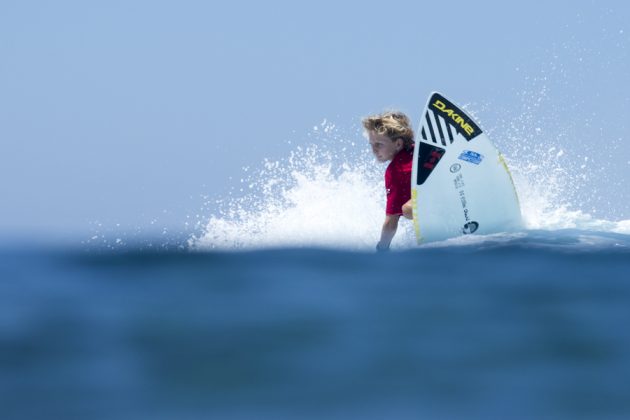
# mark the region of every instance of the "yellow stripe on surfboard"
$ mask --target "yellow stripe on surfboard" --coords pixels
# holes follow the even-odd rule
[[[513,188],[513,192],[514,192],[519,209],[520,209],[520,202],[516,189],[511,173],[503,156],[501,153],[498,153],[500,164],[501,162],[506,171]]]
[[[412,206],[413,222],[417,243],[421,244],[422,240],[418,218],[417,199],[417,189],[414,187],[412,187]]]

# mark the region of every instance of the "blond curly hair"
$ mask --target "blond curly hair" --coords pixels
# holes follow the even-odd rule
[[[393,141],[399,139],[403,140],[404,147],[408,150],[412,148],[414,144],[414,134],[410,120],[404,113],[397,111],[387,111],[381,114],[374,115],[363,118],[362,122],[364,129],[368,132],[372,131],[378,134],[387,136],[389,138]]]

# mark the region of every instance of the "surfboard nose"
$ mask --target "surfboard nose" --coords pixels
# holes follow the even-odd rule
[[[521,223],[521,214],[517,195],[508,168],[497,149],[475,121],[453,102],[436,92],[430,96],[422,114],[414,151],[412,178],[412,203],[414,211],[414,228],[418,242],[441,240],[462,235],[495,233],[515,230]]]

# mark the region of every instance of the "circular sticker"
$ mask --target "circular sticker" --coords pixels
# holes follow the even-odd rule
[[[471,234],[473,233],[478,229],[479,225],[477,222],[473,221],[472,222],[466,223],[463,228],[462,230],[463,234]]]

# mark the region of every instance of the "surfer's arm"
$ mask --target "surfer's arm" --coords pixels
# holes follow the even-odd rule
[[[380,240],[377,245],[377,250],[381,251],[385,251],[389,249],[390,244],[397,230],[400,215],[387,215],[383,224]]]

